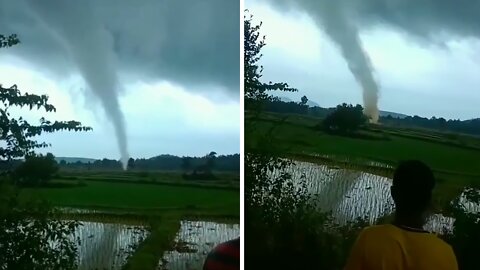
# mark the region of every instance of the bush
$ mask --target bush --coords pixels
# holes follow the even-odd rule
[[[76,258],[77,250],[76,241],[71,239],[79,223],[74,221],[68,221],[55,219],[55,213],[50,206],[42,202],[29,202],[25,204],[19,202],[14,187],[8,184],[4,179],[0,179],[0,250],[0,269],[76,269]]]
[[[459,269],[466,270],[471,270],[478,269],[478,244],[480,241],[480,213],[469,212],[461,202],[459,197],[452,202],[450,211],[455,219],[453,231],[445,235],[444,238],[453,248],[456,255],[459,266]],[[471,188],[466,188],[464,192],[466,200],[480,205],[480,190]]]
[[[247,153],[245,160],[245,201],[246,205],[245,236],[245,262],[246,268],[259,268],[259,261],[269,269],[341,269],[359,232],[367,223],[361,219],[342,226],[335,223],[329,213],[321,213],[315,206],[315,201],[307,192],[306,183],[300,184],[294,183],[290,174],[285,172],[285,168],[291,165],[290,161],[262,154],[255,154]],[[274,178],[271,173],[275,170],[279,171]],[[293,260],[285,260],[280,258],[296,258]]]
[[[24,162],[17,167],[14,172],[14,178],[17,183],[21,185],[31,186],[35,186],[44,184],[50,180],[58,171],[58,165],[56,161],[54,156],[50,153],[46,155],[35,155],[27,156]]]
[[[336,109],[324,119],[321,126],[328,132],[341,133],[351,133],[358,130],[361,127],[365,125],[368,119],[363,113],[363,106],[359,105],[354,106],[350,104],[343,103],[342,105],[338,105]]]

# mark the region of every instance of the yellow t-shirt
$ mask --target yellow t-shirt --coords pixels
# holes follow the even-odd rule
[[[449,270],[458,270],[457,261],[451,246],[446,243],[435,235],[427,232],[422,232],[406,230],[390,224],[388,225],[380,225],[368,227],[361,232],[354,245],[344,270]]]

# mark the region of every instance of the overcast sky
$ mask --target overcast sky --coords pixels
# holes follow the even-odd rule
[[[54,146],[48,150],[59,156],[101,158],[105,157],[118,159],[123,145],[131,157],[149,157],[161,154],[190,155],[204,155],[211,151],[221,154],[240,153],[240,139],[239,70],[240,40],[239,1],[210,0],[200,1],[124,1],[120,3],[113,0],[99,1],[47,0],[40,3],[33,0],[10,1],[0,0],[0,34],[17,34],[22,42],[18,46],[0,50],[0,83],[5,87],[15,84],[24,92],[50,95],[50,100],[57,108],[57,113],[51,114],[28,112],[25,116],[34,123],[42,116],[55,120],[79,120],[84,124],[92,127],[94,131],[86,133],[60,133],[41,137]],[[126,137],[125,142],[116,138]]]
[[[480,28],[474,26],[479,23],[468,9],[480,10],[479,1],[470,1],[471,7],[458,8],[445,1],[403,1],[391,0],[345,1],[341,0],[339,5],[347,6],[349,3],[358,2],[360,6],[348,7],[358,26],[360,39],[375,71],[374,75],[380,87],[379,109],[412,115],[467,119],[480,117],[480,40],[477,34]],[[246,0],[245,6],[254,17],[255,22],[263,21],[261,33],[265,35],[267,46],[263,49],[264,81],[283,81],[299,89],[298,93],[279,94],[299,101],[303,95],[325,107],[331,107],[344,102],[362,104],[362,92],[348,68],[338,48],[322,30],[316,20],[316,4],[323,1],[293,0],[270,1],[266,0]],[[419,7],[415,7],[415,3],[421,3]],[[438,18],[431,14],[438,14]]]

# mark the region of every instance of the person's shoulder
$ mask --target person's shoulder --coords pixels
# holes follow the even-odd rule
[[[431,245],[431,251],[435,254],[437,258],[442,258],[439,260],[442,260],[446,265],[450,265],[453,267],[457,267],[457,265],[456,256],[452,246],[442,239],[436,235],[435,234],[431,234],[430,241]],[[457,268],[450,268],[453,269],[459,269]]]
[[[374,225],[368,226],[363,229],[361,233],[365,235],[371,234],[384,233],[391,231],[395,229],[390,225],[388,224],[385,224],[381,225]]]
[[[452,252],[453,254],[453,250],[452,246],[442,239],[435,234],[431,233],[430,236],[431,241],[436,244],[435,245],[435,246],[439,247],[437,248],[445,252]]]

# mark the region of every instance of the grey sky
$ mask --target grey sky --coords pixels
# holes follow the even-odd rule
[[[212,0],[194,1],[99,1],[50,0],[38,2],[30,0],[12,1],[0,0],[0,34],[17,33],[22,43],[14,47],[0,50],[0,81],[5,87],[15,83],[21,90],[36,93],[47,93],[58,110],[55,115],[47,115],[52,119],[77,119],[94,128],[93,132],[81,134],[64,133],[44,136],[54,146],[48,150],[59,156],[74,156],[119,158],[119,149],[115,134],[122,133],[122,122],[125,122],[129,154],[134,157],[147,157],[165,153],[181,155],[203,155],[212,150],[222,154],[238,153],[240,142],[240,113],[239,98],[240,44],[239,3],[235,1]],[[44,114],[32,113],[28,116],[34,121]],[[113,107],[121,109],[118,115]]]
[[[466,119],[480,117],[480,112],[477,108],[480,104],[480,22],[475,14],[480,13],[480,1],[471,1],[464,5],[458,5],[451,1],[416,1],[380,0],[352,1],[338,0],[338,4],[359,29],[359,37],[375,71],[374,75],[380,89],[379,109],[429,117],[434,115],[438,117]],[[334,106],[342,102],[355,103],[362,103],[362,92],[347,66],[338,48],[324,32],[317,18],[321,1],[297,0],[246,0],[245,7],[249,9],[256,22],[263,21],[262,31],[267,37],[267,45],[263,50],[264,80],[284,81],[299,89],[299,93],[280,94],[298,100],[303,95],[323,106]]]

